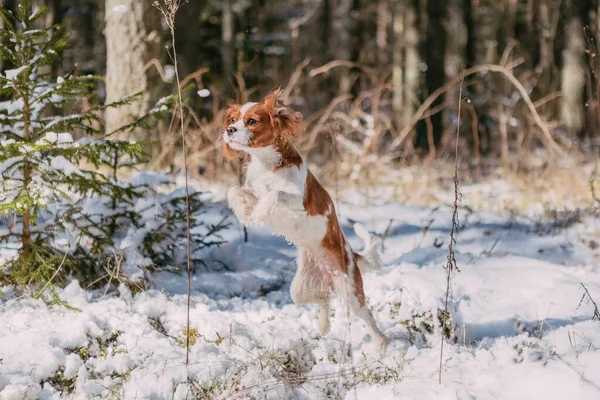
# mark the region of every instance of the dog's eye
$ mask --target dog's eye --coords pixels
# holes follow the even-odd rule
[[[235,123],[235,119],[232,117],[230,120],[230,122],[231,124]]]
[[[250,118],[247,122],[247,125],[252,126],[256,124],[257,122],[256,120],[251,118],[251,120]]]

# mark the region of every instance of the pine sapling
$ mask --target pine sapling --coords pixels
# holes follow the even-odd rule
[[[6,101],[0,102],[0,213],[7,217],[12,228],[0,230],[0,241],[20,248],[14,257],[3,257],[2,272],[10,281],[23,284],[55,279],[62,268],[64,276],[71,274],[84,279],[94,279],[99,260],[98,255],[109,253],[114,246],[118,226],[139,225],[141,217],[135,208],[137,201],[148,194],[148,184],[119,181],[117,172],[124,168],[135,168],[146,160],[141,143],[107,139],[101,129],[101,114],[104,109],[129,104],[142,94],[137,94],[113,103],[82,110],[78,107],[78,99],[94,97],[95,82],[101,78],[94,76],[76,76],[73,72],[56,78],[52,76],[52,66],[66,48],[67,35],[60,24],[41,29],[31,29],[49,12],[45,7],[33,12],[29,0],[19,3],[17,14],[0,7],[0,15],[4,21],[4,28],[0,30],[0,54],[15,67],[0,76],[0,94]],[[175,101],[171,95],[160,100],[150,112],[111,133],[146,127],[151,120],[167,112]],[[83,135],[75,142],[73,134]],[[93,167],[83,168],[84,163]]]

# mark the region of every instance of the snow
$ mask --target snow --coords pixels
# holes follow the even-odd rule
[[[202,387],[205,398],[328,399],[340,394],[341,399],[599,399],[600,391],[600,326],[588,301],[581,302],[583,282],[596,302],[600,301],[600,250],[589,243],[600,239],[595,215],[582,215],[578,222],[563,224],[544,220],[535,212],[523,217],[501,213],[476,213],[460,209],[461,226],[455,253],[460,272],[453,274],[449,306],[456,339],[444,345],[442,385],[438,384],[441,331],[436,317],[438,308],[443,308],[448,237],[452,210],[444,206],[433,208],[386,203],[370,207],[357,198],[341,205],[339,209],[344,229],[354,249],[361,250],[362,242],[352,231],[353,222],[362,222],[370,231],[381,235],[389,227],[382,254],[384,269],[364,276],[365,290],[376,320],[391,341],[383,355],[375,346],[365,325],[355,317],[348,320],[345,305],[334,299],[331,332],[323,338],[317,329],[317,307],[293,305],[288,291],[295,272],[295,249],[263,228],[249,228],[249,241],[245,244],[241,227],[236,221],[224,234],[228,244],[199,251],[206,266],[192,273],[191,327],[195,333],[188,367],[185,361],[186,277],[166,272],[150,274],[149,290],[134,294],[123,284],[116,293],[89,292],[73,281],[55,293],[70,306],[49,305],[50,290],[38,299],[22,296],[11,287],[0,287],[0,396],[4,400],[28,398],[140,398],[194,398]],[[213,224],[228,212],[222,203],[215,203],[200,217]],[[56,377],[75,382],[72,393],[60,395]],[[131,180],[156,185],[161,176],[146,172]],[[135,250],[134,232],[123,245]],[[434,326],[432,335],[424,329],[430,322]],[[135,205],[144,210],[149,204]]]
[[[16,69],[12,69],[8,70],[5,71],[5,76],[7,80],[12,81],[23,71],[29,66],[23,66]]]
[[[73,141],[71,134],[67,133],[46,132],[43,140],[49,143],[72,143]],[[42,143],[42,140],[38,142]]]
[[[121,5],[117,5],[112,8],[112,11],[118,13],[125,13],[129,11],[129,10],[128,6],[124,4],[119,4]]]
[[[63,156],[55,156],[49,159],[49,168],[55,170],[61,171],[64,175],[68,176],[73,174],[76,175],[82,175],[82,170],[72,163]]]
[[[6,112],[9,116],[17,111],[22,110],[24,106],[24,103],[22,99],[17,99],[19,100],[11,101],[4,101],[0,102],[0,111],[6,111]]]
[[[175,78],[176,74],[175,68],[174,65],[168,64],[164,66],[164,70],[165,74],[167,80],[172,80]]]
[[[168,106],[167,104],[168,98],[166,97],[162,97],[164,98],[159,99],[157,103],[155,105],[149,112],[149,114],[154,114],[159,112],[163,112],[168,110]]]
[[[201,89],[197,92],[200,97],[205,98],[209,96],[210,96],[211,93],[210,90],[205,88],[206,89]]]

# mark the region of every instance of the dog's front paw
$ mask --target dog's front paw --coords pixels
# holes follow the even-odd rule
[[[286,224],[294,223],[298,218],[302,218],[306,216],[306,212],[304,209],[302,197],[297,195],[280,191],[272,191],[260,199],[252,211],[251,220],[253,223],[265,225],[271,227],[277,234],[284,234],[276,228]]]
[[[252,222],[250,216],[258,201],[253,192],[249,188],[233,187],[229,189],[227,194],[228,202],[230,207],[234,212],[239,221],[246,226]]]
[[[326,335],[330,330],[331,326],[329,316],[329,308],[327,307],[323,307],[320,312],[318,320],[318,324],[319,330],[320,330],[322,335]]]
[[[278,196],[276,192],[272,192],[267,195],[259,200],[256,205],[251,212],[250,219],[251,223],[258,224],[269,225],[268,222],[269,218],[274,212],[274,210],[277,204]]]

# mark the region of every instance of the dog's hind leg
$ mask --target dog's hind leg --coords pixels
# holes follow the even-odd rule
[[[365,322],[373,338],[374,342],[378,343],[381,347],[385,347],[388,341],[384,334],[380,331],[372,314],[366,303],[361,272],[358,266],[357,261],[354,257],[346,256],[346,260],[348,263],[348,274],[343,273],[341,268],[335,273],[333,281],[334,287],[336,294],[343,297],[350,311]],[[335,267],[335,258],[331,257],[328,262]]]
[[[328,271],[322,268],[317,261],[317,258],[304,248],[298,248],[298,268],[291,286],[291,297],[295,304],[315,304],[321,306],[318,323],[319,329],[324,335],[330,330],[329,312],[330,291],[332,287],[331,277]]]
[[[380,331],[372,314],[366,303],[365,298],[361,273],[358,266],[354,265],[354,271],[353,275],[354,281],[352,286],[348,292],[348,298],[346,299],[350,308],[353,313],[365,322],[374,340],[379,346],[384,347],[387,345],[388,341],[384,334]]]

